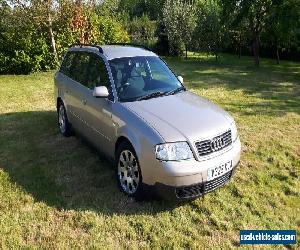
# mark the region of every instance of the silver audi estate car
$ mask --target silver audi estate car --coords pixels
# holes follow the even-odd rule
[[[68,50],[58,71],[55,75],[55,100],[57,107],[59,131],[62,135],[69,136],[74,132],[78,133],[89,141],[100,151],[115,163],[116,175],[119,187],[125,194],[141,199],[150,190],[155,190],[157,194],[163,197],[183,200],[195,198],[222,186],[230,180],[240,160],[241,145],[234,119],[225,111],[208,100],[192,93],[184,87],[182,77],[176,76],[163,60],[159,56],[143,47],[124,45],[106,45],[102,46],[88,45],[74,46]]]

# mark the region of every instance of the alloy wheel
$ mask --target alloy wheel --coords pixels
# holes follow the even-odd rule
[[[121,187],[125,193],[130,194],[134,194],[137,190],[140,181],[140,177],[137,159],[136,158],[133,153],[129,150],[125,150],[121,152],[118,163],[118,176],[120,183]]]

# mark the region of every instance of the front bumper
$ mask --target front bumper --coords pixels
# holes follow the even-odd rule
[[[183,161],[169,161],[163,162],[159,161],[153,157],[153,159],[149,158],[143,160],[143,157],[139,157],[140,161],[140,164],[143,176],[143,182],[148,185],[152,186],[157,183],[161,183],[170,186],[180,187],[181,186],[190,186],[197,183],[206,181],[207,177],[208,169],[219,165],[226,162],[231,161],[233,166],[236,166],[240,160],[241,144],[239,138],[232,144],[232,146],[221,153],[217,156],[207,159],[200,161],[195,159]]]
[[[173,162],[161,162],[155,159],[148,159],[141,162],[143,177],[143,183],[152,189],[155,187],[156,193],[160,196],[167,199],[172,198],[170,197],[181,200],[191,199],[200,196],[226,184],[231,179],[240,160],[241,144],[239,138],[232,144],[233,145],[224,152],[220,152],[220,155],[201,161],[193,160]],[[232,161],[233,169],[229,172],[212,181],[207,181],[207,177],[208,169],[229,161]]]
[[[156,194],[160,197],[164,199],[171,200],[188,200],[196,198],[205,194],[213,191],[218,188],[223,186],[230,181],[236,170],[239,163],[239,161],[234,167],[232,170],[217,178],[211,181],[202,182],[190,185],[178,186],[172,186],[160,183],[157,183],[154,185]]]

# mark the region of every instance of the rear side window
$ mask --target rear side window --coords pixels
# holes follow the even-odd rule
[[[77,53],[76,57],[74,57],[70,71],[70,77],[74,80],[85,86],[87,86],[87,76],[89,64],[89,59],[90,57],[88,53],[82,52],[78,52],[80,53]]]
[[[60,72],[66,75],[86,87],[90,89],[94,89],[94,87],[101,86],[106,86],[110,94],[109,99],[112,100],[113,96],[112,89],[107,69],[105,63],[102,58],[92,53],[72,51],[67,53],[61,65]]]
[[[70,72],[74,58],[75,58],[76,54],[75,52],[68,52],[64,58],[64,59],[60,68],[60,72],[66,75],[67,76],[71,77]]]

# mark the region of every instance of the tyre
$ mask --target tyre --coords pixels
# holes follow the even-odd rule
[[[58,106],[58,124],[59,130],[62,135],[66,137],[68,137],[72,135],[71,126],[68,120],[66,110],[63,103],[61,101]]]
[[[121,191],[127,195],[135,198],[138,200],[143,200],[143,193],[142,176],[140,168],[138,159],[134,149],[130,143],[124,140],[119,146],[116,153],[116,159],[117,177],[118,185]]]

